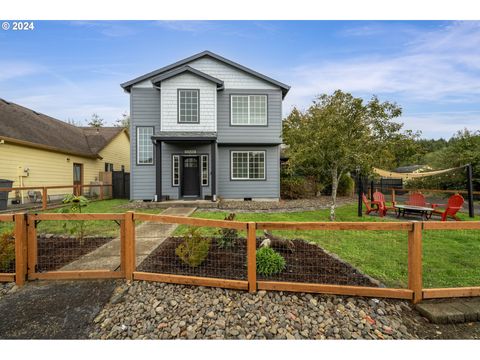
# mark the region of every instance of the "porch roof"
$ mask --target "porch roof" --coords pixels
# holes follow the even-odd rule
[[[195,141],[202,142],[214,142],[217,138],[217,132],[160,132],[152,136],[152,140],[155,142],[159,141],[170,142],[197,142]]]

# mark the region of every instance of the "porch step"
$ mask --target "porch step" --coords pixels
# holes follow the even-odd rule
[[[168,200],[170,201],[156,202],[133,202],[134,206],[130,207],[137,208],[157,209],[174,208],[194,207],[199,208],[219,208],[219,202],[213,202],[209,200]]]
[[[454,299],[437,300],[425,301],[416,305],[416,310],[432,322],[436,324],[447,324],[480,321],[480,298],[456,298]]]

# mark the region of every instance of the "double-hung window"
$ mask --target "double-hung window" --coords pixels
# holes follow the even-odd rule
[[[151,138],[153,135],[154,127],[137,127],[137,139],[136,143],[137,147],[137,165],[153,165],[153,144]]]
[[[231,125],[257,126],[262,125],[267,125],[267,95],[231,95]]]
[[[199,90],[193,90],[180,89],[178,92],[178,123],[199,123]]]
[[[265,180],[265,151],[231,151],[231,176],[232,180]]]

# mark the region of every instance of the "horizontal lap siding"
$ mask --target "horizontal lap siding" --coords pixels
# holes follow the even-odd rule
[[[209,144],[205,145],[184,145],[162,144],[162,195],[168,195],[172,199],[178,199],[179,195],[179,186],[172,186],[172,154],[186,155],[183,150],[196,150],[196,154],[191,155],[200,155],[205,154],[209,155],[209,185],[205,187],[201,186],[201,196],[211,195],[211,174],[212,170],[211,165],[211,147]]]
[[[131,199],[136,200],[149,199],[153,199],[156,192],[155,185],[155,165],[136,165],[137,158],[136,153],[136,126],[154,126],[154,132],[160,131],[160,92],[153,88],[137,88],[133,87],[131,91],[131,127],[130,131],[131,141],[131,195]]]
[[[218,146],[218,175],[217,192],[219,196],[228,199],[242,199],[247,197],[256,198],[273,198],[278,199],[280,196],[280,172],[279,165],[280,159],[279,146],[269,146],[269,147],[258,145],[253,146]],[[246,180],[234,181],[230,180],[230,150],[249,151],[266,151],[266,180],[260,181],[252,181]]]
[[[219,143],[268,143],[272,144],[277,143],[281,143],[282,119],[282,94],[280,90],[244,89],[228,89],[218,92],[218,104],[217,111],[218,123],[217,127]],[[231,94],[263,94],[267,95],[268,102],[267,109],[267,116],[268,126],[230,126],[230,119],[231,113],[230,100]]]

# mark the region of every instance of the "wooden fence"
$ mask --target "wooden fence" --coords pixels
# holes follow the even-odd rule
[[[14,222],[16,253],[15,274],[0,274],[0,281],[15,281],[19,285],[23,285],[26,279],[87,279],[123,278],[130,281],[135,280],[160,281],[170,283],[209,286],[246,290],[253,292],[260,290],[270,290],[303,292],[404,299],[417,303],[424,299],[447,297],[480,296],[480,287],[437,288],[425,289],[422,283],[422,232],[432,230],[480,230],[480,221],[470,222],[439,222],[435,221],[415,222],[248,222],[216,220],[136,213],[130,211],[122,214],[61,214],[57,213],[0,215],[0,222]],[[404,288],[396,288],[340,285],[258,280],[256,266],[257,230],[314,230],[337,231],[397,231],[408,232],[408,286]],[[247,276],[245,280],[237,280],[168,274],[137,271],[135,248],[136,242],[136,232],[135,225],[136,221],[188,225],[199,227],[208,227],[234,229],[246,232],[246,254]],[[43,220],[61,221],[95,220],[116,221],[120,226],[120,269],[116,271],[101,269],[66,271],[37,272],[36,223]]]
[[[112,197],[112,184],[91,184],[87,185],[69,185],[47,186],[36,186],[20,187],[4,188],[0,188],[0,191],[4,192],[19,191],[29,191],[36,190],[41,192],[42,210],[47,209],[49,201],[48,191],[51,190],[68,189],[72,189],[72,193],[76,195],[82,194],[84,189],[90,188],[98,188],[99,192],[98,196],[98,200],[102,200]],[[109,189],[107,196],[105,193],[105,188]]]

